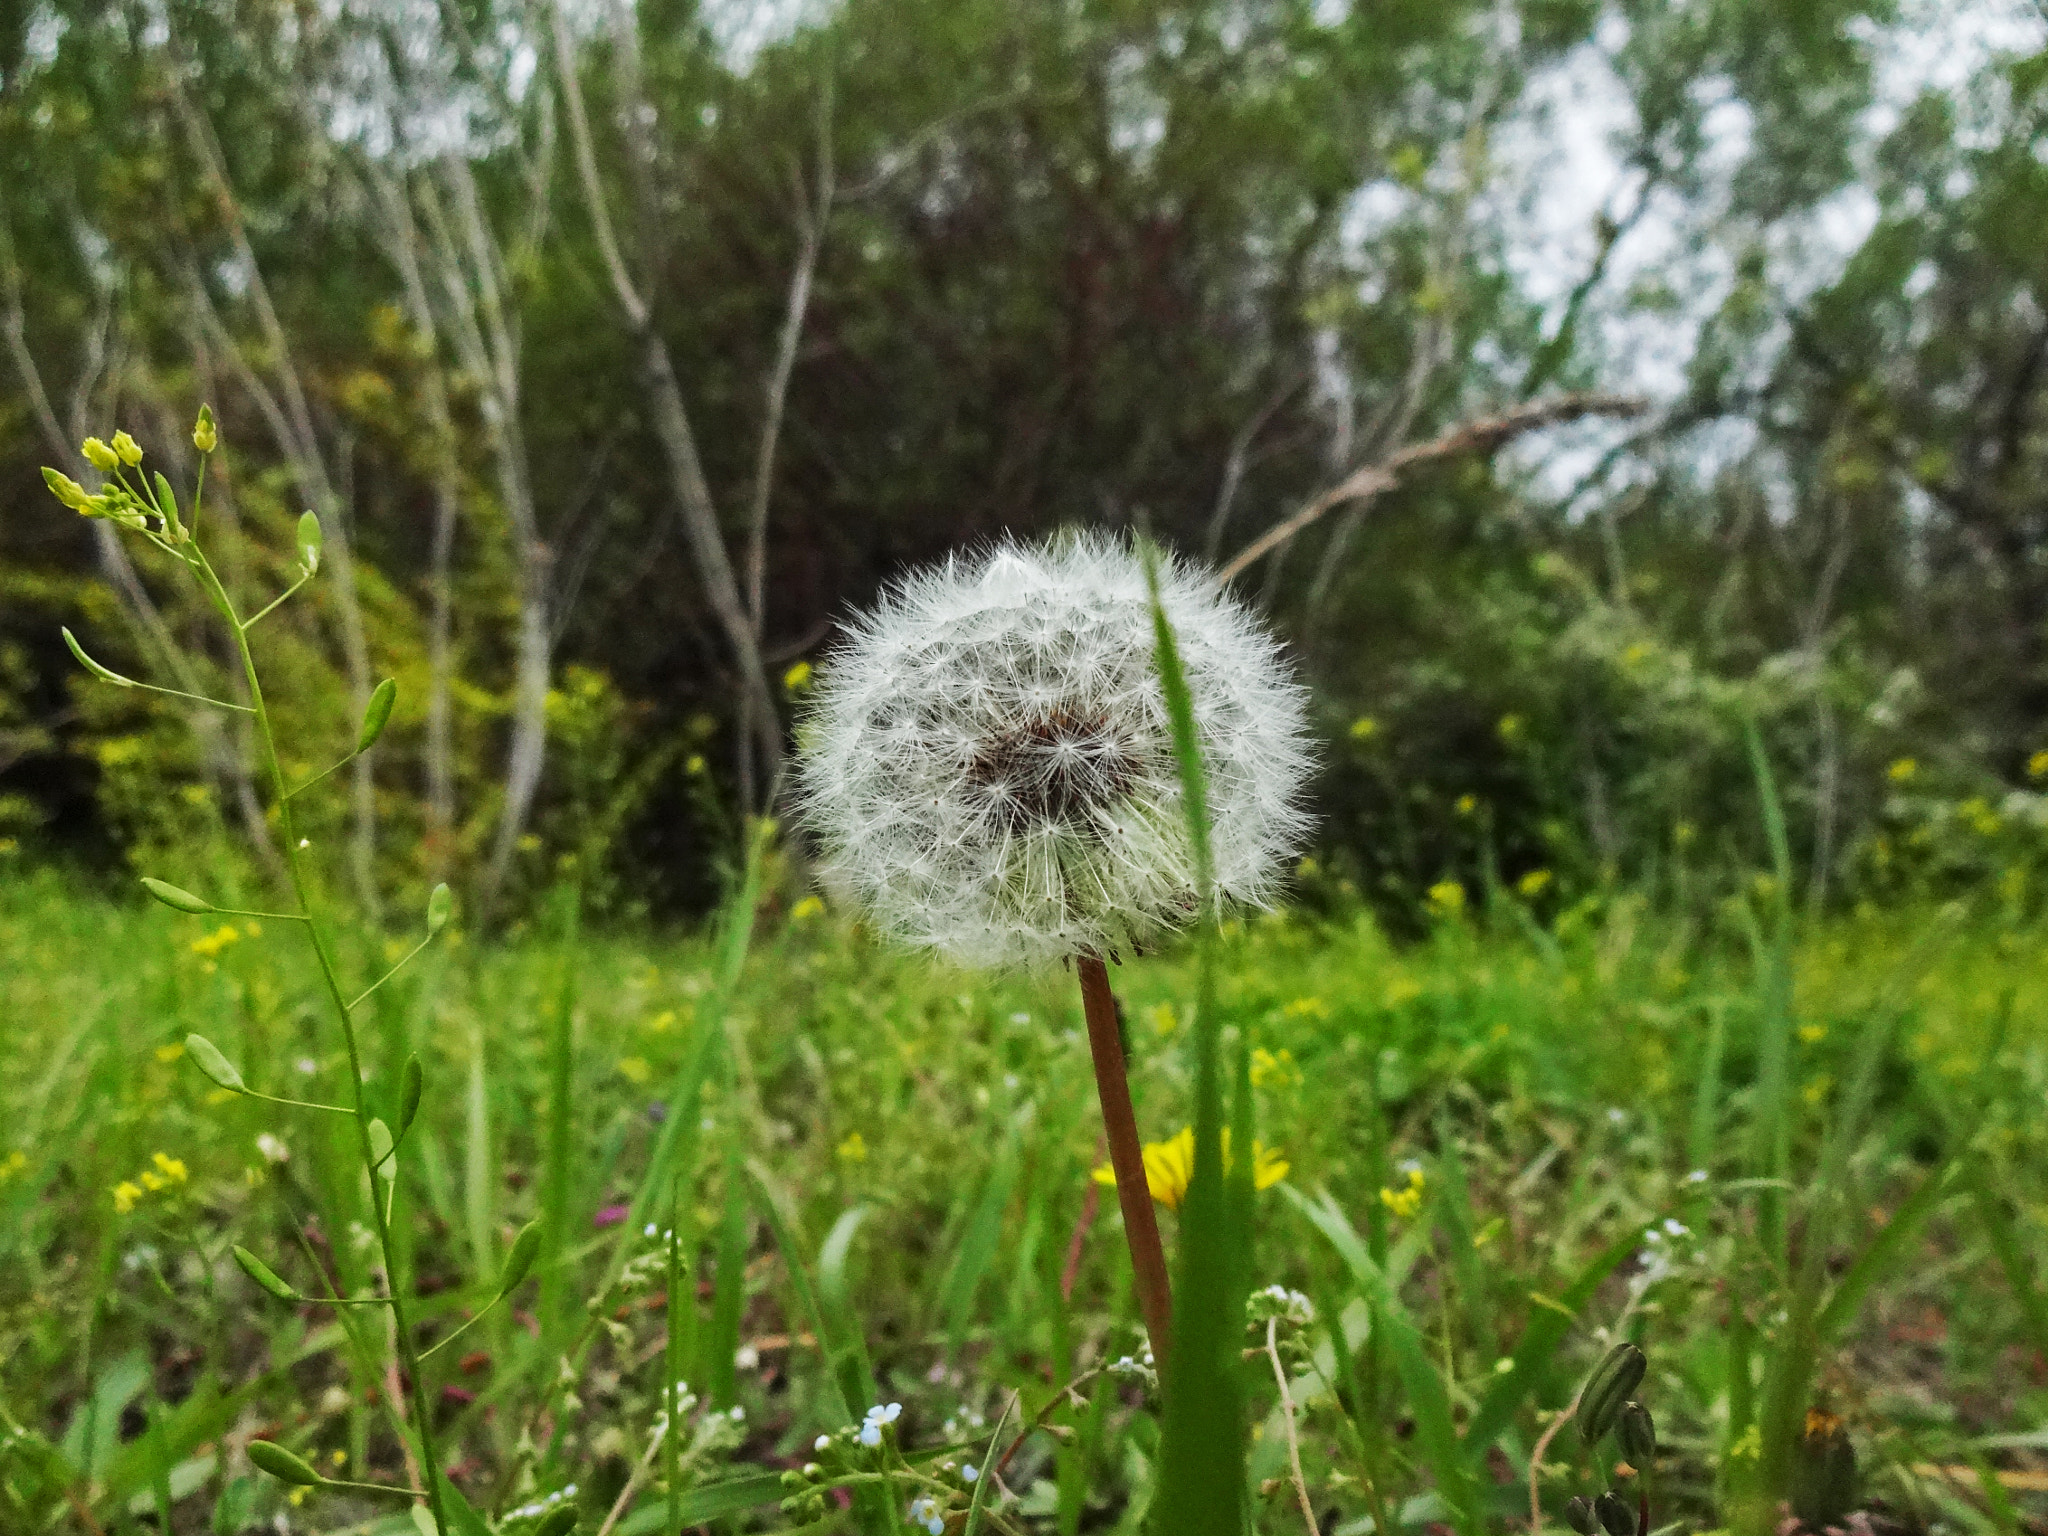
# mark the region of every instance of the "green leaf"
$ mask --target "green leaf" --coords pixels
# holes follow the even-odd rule
[[[417,1053],[408,1056],[401,1075],[398,1112],[398,1138],[403,1138],[416,1117],[423,1093],[423,1071]]]
[[[260,1470],[278,1480],[294,1486],[319,1487],[325,1480],[314,1468],[297,1455],[272,1441],[258,1439],[248,1443],[247,1452],[250,1462]]]
[[[395,703],[397,687],[394,679],[386,678],[375,687],[366,707],[355,750],[359,754],[369,751],[384,731]]]
[[[205,1037],[195,1033],[187,1036],[184,1043],[187,1053],[201,1072],[218,1086],[235,1093],[247,1093],[246,1085],[237,1068]]]
[[[88,655],[68,627],[61,627],[60,632],[68,648],[76,659],[97,679],[125,688],[137,686],[136,682],[103,666]]]
[[[319,520],[310,509],[302,514],[297,526],[296,539],[301,565],[309,576],[318,571],[324,535]]]
[[[145,888],[156,900],[178,911],[193,915],[202,915],[218,912],[217,907],[188,891],[152,877],[140,877]]]
[[[388,1125],[380,1118],[372,1118],[368,1128],[368,1138],[374,1166],[388,1179],[395,1175],[395,1165],[391,1158],[396,1146]]]
[[[304,1299],[262,1260],[247,1248],[238,1245],[231,1249],[235,1262],[254,1283],[278,1300],[295,1301]]]
[[[767,1504],[780,1502],[785,1493],[779,1473],[763,1473],[738,1477],[707,1484],[688,1491],[681,1498],[679,1508],[683,1525],[701,1524],[723,1516],[740,1513]],[[660,1530],[667,1516],[667,1510],[658,1504],[635,1511],[617,1527],[618,1536],[647,1536]]]
[[[517,1235],[504,1263],[499,1280],[498,1295],[502,1297],[516,1289],[529,1275],[539,1254],[543,1232],[542,1224],[538,1221],[528,1223]]]
[[[153,480],[160,507],[173,527],[179,526],[179,509],[177,500],[170,484],[164,475],[159,471],[153,473]]]

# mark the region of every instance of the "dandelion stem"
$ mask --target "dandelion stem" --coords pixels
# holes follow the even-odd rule
[[[1147,1179],[1130,1093],[1115,1004],[1104,962],[1097,956],[1083,955],[1076,958],[1106,1136],[1140,1304],[1156,1364],[1163,1377],[1166,1371],[1171,1330],[1171,1305],[1168,1272]]]

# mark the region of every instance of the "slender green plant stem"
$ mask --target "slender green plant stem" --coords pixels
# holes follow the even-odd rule
[[[1157,1367],[1164,1378],[1171,1338],[1171,1304],[1168,1271],[1146,1174],[1130,1093],[1115,1003],[1103,960],[1086,954],[1076,959],[1105,1129],[1140,1305]]]
[[[423,1370],[406,1314],[402,1280],[386,1207],[379,1197],[377,1159],[369,1138],[370,1123],[359,1046],[351,1014],[327,940],[314,913],[285,780],[245,625],[237,618],[232,601],[202,553],[194,545],[187,559],[230,628],[244,671],[265,766],[278,806],[281,838],[291,887],[341,1028],[349,1061],[359,1150],[370,1185],[370,1203],[386,1271],[396,1344],[410,1385],[427,1502],[438,1532],[448,1533]]]

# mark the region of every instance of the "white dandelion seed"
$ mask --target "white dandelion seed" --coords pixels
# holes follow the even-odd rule
[[[1014,966],[1135,949],[1196,916],[1195,875],[1166,705],[1156,672],[1153,619],[1144,565],[1128,545],[1100,536],[1065,536],[1039,548],[1006,544],[913,574],[884,596],[822,670],[805,727],[799,794],[829,881],[861,904],[895,938],[975,966]],[[1217,907],[1265,905],[1307,826],[1299,795],[1309,761],[1301,690],[1290,680],[1279,646],[1248,614],[1191,568],[1161,558],[1158,591],[1181,653],[1205,762]]]

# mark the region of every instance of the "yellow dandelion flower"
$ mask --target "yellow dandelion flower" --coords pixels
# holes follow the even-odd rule
[[[1148,1190],[1154,1200],[1171,1211],[1180,1209],[1194,1174],[1195,1148],[1193,1127],[1186,1127],[1166,1142],[1144,1144],[1142,1151]],[[1252,1173],[1254,1188],[1263,1191],[1284,1179],[1291,1168],[1282,1153],[1255,1140]],[[1113,1166],[1106,1163],[1092,1170],[1095,1182],[1112,1187],[1117,1183]],[[1228,1128],[1223,1131],[1223,1149],[1226,1172],[1232,1167]]]

